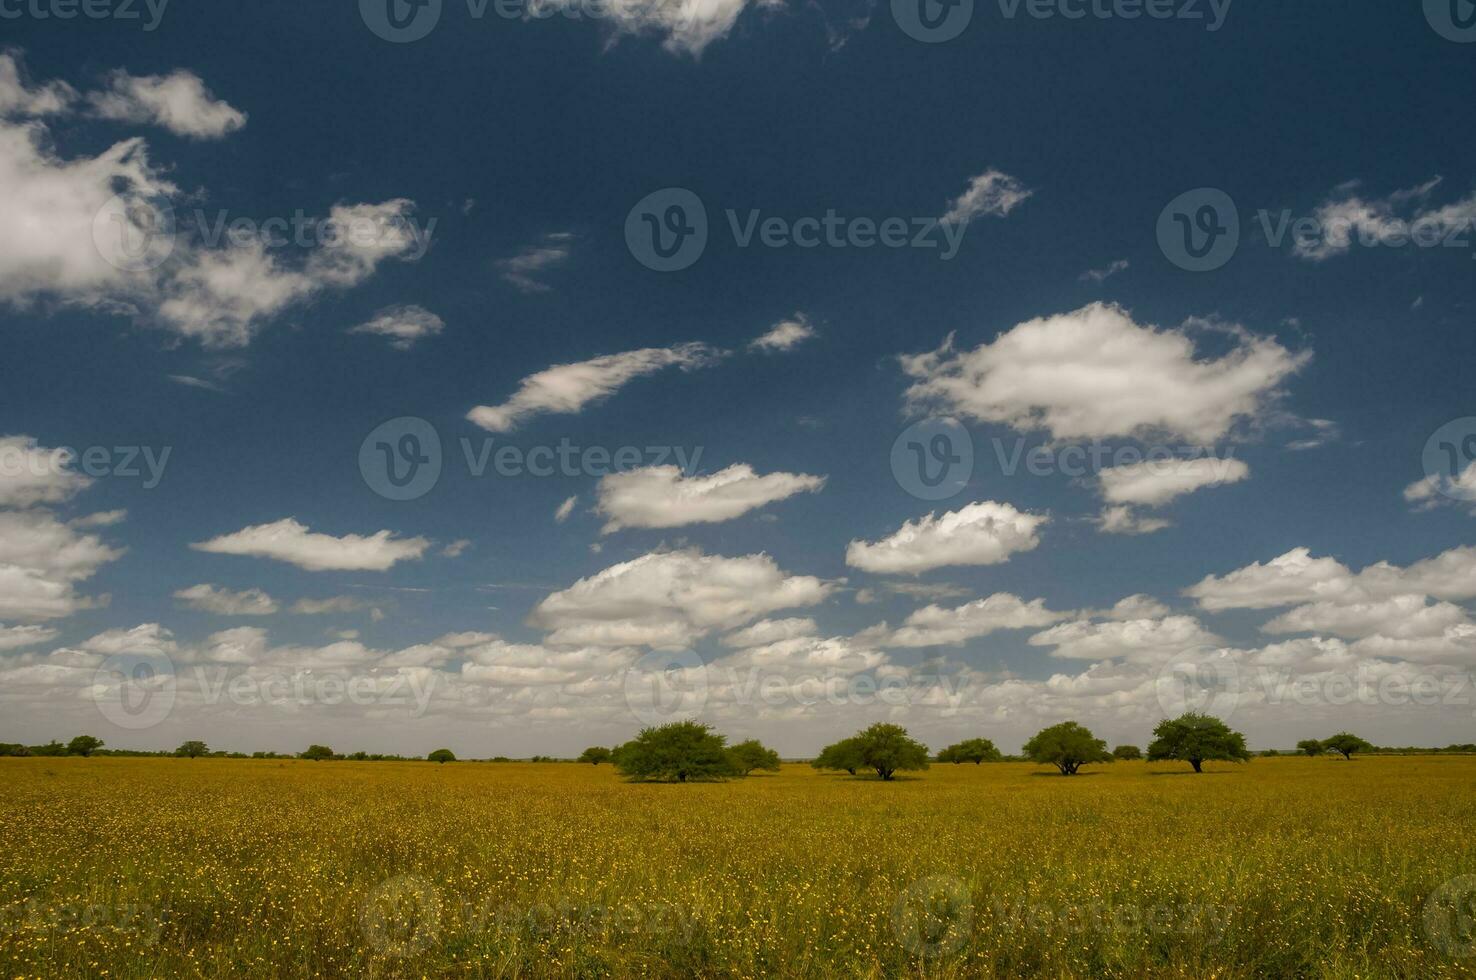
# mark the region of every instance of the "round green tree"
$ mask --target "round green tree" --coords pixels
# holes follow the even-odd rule
[[[1067,721],[1041,730],[1024,745],[1023,752],[1030,760],[1038,763],[1055,765],[1062,775],[1075,775],[1084,764],[1114,761],[1104,741],[1095,737],[1090,730],[1074,721]]]
[[[1116,760],[1123,761],[1140,760],[1143,756],[1141,749],[1135,745],[1125,744],[1117,746],[1113,749],[1113,756]]]
[[[612,760],[617,769],[634,780],[673,781],[721,780],[736,775],[724,736],[713,732],[709,726],[693,721],[680,721],[641,730],[637,737],[614,750]]]
[[[433,751],[427,755],[427,761],[443,764],[449,762],[456,761],[456,757],[452,751],[446,748],[442,748]]]
[[[1321,743],[1325,750],[1339,753],[1347,760],[1351,761],[1353,755],[1358,752],[1370,752],[1374,750],[1374,745],[1361,738],[1345,731],[1326,739]]]
[[[924,770],[929,767],[929,753],[926,746],[910,737],[904,727],[887,723],[876,723],[854,736],[862,768],[872,769],[882,781],[891,781],[897,771],[911,771]]]
[[[995,762],[1002,760],[1002,755],[992,741],[986,738],[973,738],[951,745],[940,751],[936,757],[938,762],[958,764],[965,762],[971,762],[977,765],[985,761]]]
[[[825,747],[811,763],[812,767],[821,770],[835,770],[844,771],[853,776],[864,764],[859,743],[856,738],[847,738]]]
[[[191,740],[183,743],[175,752],[176,756],[191,758],[196,758],[207,755],[209,751],[207,745],[203,741],[195,740]]]
[[[1315,739],[1305,739],[1298,742],[1296,747],[1301,752],[1310,757],[1315,757],[1324,754],[1327,750],[1322,741]]]
[[[731,761],[736,772],[745,777],[755,770],[775,772],[780,771],[780,758],[777,752],[766,747],[760,741],[751,739],[734,745],[728,750]]]
[[[1154,730],[1155,741],[1149,745],[1148,761],[1174,760],[1188,762],[1196,773],[1202,772],[1202,764],[1206,761],[1220,761],[1243,762],[1250,758],[1243,735],[1232,730],[1219,718],[1191,711],[1175,719],[1164,719]]]
[[[585,749],[576,761],[582,763],[588,763],[597,766],[602,763],[611,761],[612,753],[610,749],[600,746],[592,746]]]
[[[334,752],[330,747],[314,744],[302,753],[301,758],[313,761],[319,761],[334,758]]]
[[[88,757],[104,746],[103,740],[89,735],[80,735],[73,738],[66,747],[67,754]]]

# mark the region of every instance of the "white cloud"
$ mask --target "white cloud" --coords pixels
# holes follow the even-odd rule
[[[1085,271],[1080,277],[1080,281],[1088,281],[1100,283],[1111,277],[1119,272],[1124,271],[1130,267],[1129,261],[1125,259],[1113,260],[1104,268]]]
[[[1440,506],[1459,506],[1476,507],[1476,463],[1468,463],[1457,477],[1451,478],[1441,474],[1431,474],[1407,486],[1403,492],[1403,498],[1417,511],[1430,510]]]
[[[711,475],[686,477],[675,465],[648,467],[606,475],[598,485],[597,511],[609,518],[602,531],[607,534],[623,528],[669,528],[701,523],[716,523],[731,520],[760,507],[806,492],[817,493],[825,486],[825,477],[778,472],[760,476],[748,464],[735,464]]]
[[[43,85],[32,85],[28,82],[21,60],[14,52],[0,51],[0,116],[43,116],[57,114],[66,111],[77,98],[75,89],[63,82],[56,81]]]
[[[390,338],[390,346],[399,350],[408,350],[420,339],[437,335],[444,329],[444,322],[439,316],[417,305],[389,306],[376,312],[370,320],[349,329],[350,334],[372,334]]]
[[[161,126],[178,135],[200,139],[220,138],[246,125],[247,116],[223,101],[215,99],[198,76],[184,69],[165,76],[132,76],[123,71],[115,71],[109,77],[109,89],[89,94],[88,101],[95,115],[108,119]]]
[[[1040,542],[1036,531],[1049,520],[1047,516],[1020,511],[1005,502],[981,501],[941,515],[929,514],[915,521],[906,522],[893,534],[877,542],[852,540],[847,548],[846,561],[850,566],[881,574],[919,574],[930,569],[952,565],[989,565],[1001,563],[1017,552],[1033,550]]]
[[[57,630],[36,625],[20,626],[5,626],[0,623],[0,651],[18,649],[50,642],[60,634]]]
[[[743,648],[765,646],[787,640],[817,635],[819,629],[815,619],[807,617],[796,617],[781,619],[764,619],[742,629],[730,633],[722,638],[723,645],[735,648]]]
[[[951,609],[931,605],[913,612],[898,629],[881,641],[881,645],[892,647],[924,647],[942,645],[961,645],[970,639],[985,636],[999,630],[1014,630],[1046,626],[1064,619],[1066,614],[1046,609],[1044,599],[1026,601],[1010,593],[997,593]]]
[[[1105,507],[1095,522],[1102,533],[1126,535],[1143,535],[1157,532],[1173,525],[1168,519],[1142,516],[1127,505]]]
[[[571,255],[573,235],[569,233],[555,233],[543,237],[537,244],[527,247],[514,257],[500,260],[496,263],[503,279],[525,293],[549,292],[550,288],[540,277],[544,273],[566,262]]]
[[[1461,546],[1401,568],[1386,561],[1369,565],[1356,574],[1334,558],[1313,558],[1308,548],[1300,547],[1266,563],[1257,562],[1221,576],[1210,575],[1184,592],[1207,610],[1262,609],[1321,602],[1349,605],[1404,595],[1416,595],[1457,602],[1476,598],[1476,547]]]
[[[1190,459],[1177,458],[1168,460],[1149,459],[1138,463],[1105,468],[1099,474],[1103,495],[1108,502],[1115,505],[1134,504],[1158,507],[1179,496],[1204,488],[1240,482],[1249,476],[1249,467],[1241,460],[1230,458],[1198,457]]]
[[[1157,619],[1118,620],[1103,622],[1077,621],[1059,625],[1030,637],[1031,646],[1053,646],[1052,657],[1090,660],[1123,659],[1132,663],[1164,663],[1175,655],[1221,644],[1222,640],[1207,630],[1193,617],[1178,615]]]
[[[278,611],[277,603],[263,591],[255,588],[242,591],[234,591],[209,584],[199,584],[175,592],[173,596],[194,609],[229,616],[256,615],[272,615]]]
[[[815,337],[817,332],[810,324],[808,319],[803,313],[796,313],[793,317],[775,324],[771,329],[750,343],[750,349],[768,353],[789,351],[804,341]]]
[[[1451,234],[1470,229],[1476,220],[1476,193],[1441,207],[1419,206],[1442,181],[1437,177],[1421,185],[1397,192],[1385,198],[1366,199],[1352,192],[1351,185],[1341,189],[1343,196],[1328,200],[1317,208],[1314,214],[1319,230],[1318,234],[1296,239],[1292,254],[1309,261],[1320,262],[1347,253],[1355,242],[1419,249],[1422,243],[1426,248],[1445,242]]]
[[[1398,639],[1441,636],[1451,627],[1469,625],[1469,618],[1463,608],[1448,602],[1431,603],[1427,596],[1407,594],[1372,600],[1345,602],[1323,601],[1295,607],[1265,624],[1261,629],[1270,633],[1327,633],[1351,639],[1378,635]]]
[[[1019,180],[998,170],[990,169],[972,178],[967,189],[950,203],[948,211],[940,220],[955,224],[966,224],[980,215],[1003,217],[1033,194],[1031,190],[1025,188]]]
[[[586,361],[553,366],[523,379],[514,395],[500,406],[477,406],[468,413],[467,419],[489,431],[501,433],[510,432],[531,417],[540,414],[574,414],[609,397],[630,381],[672,366],[687,370],[708,366],[719,354],[702,343],[688,343],[669,348],[649,348],[598,357]]]
[[[440,554],[444,557],[454,559],[459,557],[472,547],[473,542],[468,539],[458,539],[449,543],[443,547]]]
[[[577,495],[573,495],[564,500],[555,511],[554,518],[556,523],[564,523],[572,514],[579,499]]]
[[[1237,421],[1258,419],[1280,392],[1279,385],[1308,361],[1309,354],[1294,354],[1272,339],[1232,331],[1233,348],[1218,358],[1199,357],[1187,331],[1138,325],[1118,306],[1096,303],[1070,313],[1029,320],[971,351],[954,351],[951,336],[939,351],[902,358],[903,369],[915,380],[906,397],[914,408],[939,408],[980,421],[1004,423],[1023,431],[1045,430],[1056,439],[1167,435],[1209,444],[1226,435]]]
[[[291,610],[294,614],[305,615],[326,615],[356,612],[372,608],[374,603],[362,598],[347,596],[337,596],[324,598],[303,598],[294,603]]]
[[[735,558],[707,555],[693,549],[652,553],[610,567],[540,601],[529,618],[530,624],[552,631],[546,641],[555,645],[684,647],[714,630],[731,630],[755,618],[782,609],[815,605],[832,593],[831,585],[811,576],[789,576],[768,555],[758,554]]]
[[[1111,609],[1098,614],[1103,618],[1119,620],[1148,619],[1159,619],[1168,616],[1170,612],[1169,607],[1150,595],[1139,593],[1120,599]]]
[[[47,511],[0,511],[0,619],[43,620],[61,618],[95,605],[97,601],[78,595],[75,585],[90,578],[104,565],[122,556],[123,550],[111,548],[94,535],[80,533]]]
[[[429,227],[423,232],[411,223],[411,201],[334,206],[322,227],[338,231],[337,239],[318,243],[304,259],[285,263],[260,240],[212,244],[205,230],[163,224],[178,189],[151,160],[143,138],[123,139],[95,156],[59,157],[45,122],[16,120],[17,114],[59,110],[60,90],[17,87],[14,61],[0,55],[0,182],[7,190],[7,205],[0,209],[0,301],[23,305],[52,300],[127,316],[142,324],[161,327],[216,347],[246,344],[264,322],[326,291],[348,289],[364,281],[385,259],[417,260],[428,246]],[[176,107],[173,84],[137,90],[162,100],[155,108],[174,124],[210,127],[204,117]]]
[[[43,448],[34,438],[27,436],[0,437],[0,507],[24,508],[42,504],[60,504],[92,484],[92,480],[72,469],[76,461],[75,454],[71,450]]]
[[[600,8],[617,31],[628,34],[650,33],[664,35],[663,46],[667,51],[698,57],[709,44],[727,35],[750,0],[610,0]],[[528,17],[547,17],[553,11],[577,8],[581,0],[530,0]],[[774,5],[774,0],[752,0],[755,6],[762,8]]]
[[[431,543],[420,537],[401,539],[386,529],[367,536],[349,534],[341,537],[312,532],[293,518],[285,518],[275,522],[248,527],[236,532],[190,545],[196,550],[212,553],[268,558],[289,563],[310,571],[339,570],[384,571],[400,561],[419,559]]]

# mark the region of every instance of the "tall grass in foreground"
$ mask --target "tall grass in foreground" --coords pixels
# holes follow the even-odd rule
[[[626,785],[606,766],[455,763],[450,765],[188,759],[0,759],[0,971],[5,977],[674,976],[959,976],[1476,977],[1476,936],[1463,932],[1476,894],[1476,867],[1476,757],[1362,758],[1356,761],[1260,758],[1244,766],[1212,764],[1199,776],[1182,766],[1121,762],[1067,779],[1025,764],[944,766],[892,783],[818,774],[805,765],[726,784]]]

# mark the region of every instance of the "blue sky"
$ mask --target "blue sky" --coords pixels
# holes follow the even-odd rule
[[[543,18],[511,18],[447,0],[426,37],[400,44],[376,35],[371,2],[309,11],[299,4],[137,6],[142,18],[37,16],[50,2],[4,7],[0,163],[13,198],[0,215],[3,422],[0,426],[0,739],[32,742],[93,729],[112,744],[159,748],[194,736],[231,748],[425,750],[447,743],[464,755],[569,753],[689,708],[733,735],[761,735],[792,755],[885,716],[939,744],[983,733],[1012,748],[1045,722],[1077,716],[1114,741],[1139,741],[1178,701],[1174,677],[1217,677],[1205,698],[1262,746],[1350,727],[1386,744],[1470,741],[1476,640],[1469,462],[1476,201],[1468,85],[1475,48],[1438,5],[1158,4],[1172,19],[1124,18],[1134,6],[976,3],[956,37],[928,44],[904,32],[905,5],[623,1],[598,8],[551,0]],[[932,417],[973,446],[974,468],[952,497],[924,500],[894,471],[893,442]],[[436,433],[440,478],[414,500],[386,499],[360,466],[361,448],[377,429],[401,466],[404,433]],[[627,473],[476,474],[466,455],[560,446],[642,450]],[[657,272],[627,240],[676,200],[702,202],[708,241],[691,265]],[[1196,272],[1158,227],[1197,222],[1205,201],[1232,203],[1240,244],[1218,268]],[[209,692],[208,676],[288,683],[328,675],[381,692],[341,704],[320,691],[266,703]],[[119,710],[140,662],[169,690],[161,718]],[[1385,693],[1343,704],[1338,685],[1387,679],[1444,692],[1429,706]],[[1022,446],[1069,465],[1076,447],[1097,447],[1105,461],[1076,473],[1001,466]],[[162,213],[175,223],[143,261],[120,250]],[[815,705],[791,691],[804,680],[841,685],[847,695]],[[652,672],[688,697],[640,708]],[[794,245],[828,216],[847,245]],[[889,218],[907,231],[896,246],[857,247]],[[381,693],[412,678],[431,694],[407,708]],[[879,704],[855,689],[888,677],[902,695]],[[782,693],[766,699],[733,688],[757,672]],[[325,217],[367,237],[324,240]],[[1133,452],[1176,457],[1134,471]]]

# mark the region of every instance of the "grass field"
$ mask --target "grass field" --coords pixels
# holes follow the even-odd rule
[[[1349,763],[1327,759],[1257,759],[1244,766],[1214,765],[1197,777],[1181,766],[1116,763],[1067,779],[1026,764],[941,766],[891,784],[816,773],[805,765],[724,784],[627,785],[607,766],[74,758],[0,760],[0,969],[5,977],[458,976],[594,975],[829,976],[923,975],[1436,977],[1476,975],[1468,918],[1476,881],[1445,883],[1476,872],[1476,757],[1365,758]]]

